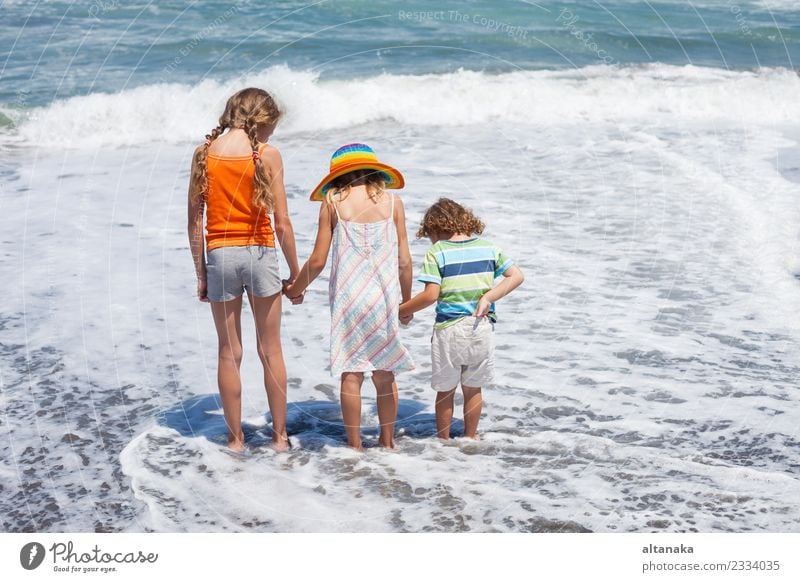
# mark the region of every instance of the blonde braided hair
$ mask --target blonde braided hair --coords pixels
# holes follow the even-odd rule
[[[235,128],[244,129],[250,141],[255,165],[253,204],[269,212],[273,210],[274,200],[270,185],[270,177],[263,162],[260,158],[257,137],[258,126],[277,124],[283,114],[269,92],[256,88],[247,88],[236,93],[228,99],[225,109],[219,120],[219,124],[206,137],[205,144],[198,149],[195,155],[194,171],[191,178],[193,186],[192,193],[194,202],[198,202],[207,193],[207,157],[211,143],[226,131]]]

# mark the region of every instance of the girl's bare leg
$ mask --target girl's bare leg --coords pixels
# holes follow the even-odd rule
[[[477,430],[482,408],[482,395],[480,387],[468,387],[462,385],[464,396],[464,404],[463,408],[464,414],[465,437],[475,439],[477,439]]]
[[[266,297],[256,297],[248,292],[248,297],[255,320],[258,352],[264,369],[264,380],[273,426],[272,445],[275,450],[280,451],[288,450],[288,437],[286,431],[287,397],[287,380],[280,336],[281,312],[281,293]]]
[[[361,407],[361,388],[364,377],[363,373],[346,372],[341,375],[341,402],[343,419],[347,438],[348,446],[357,450],[362,450],[362,443],[360,433]]]
[[[454,405],[455,388],[445,392],[437,392],[435,408],[436,414],[437,436],[442,439],[446,440],[450,438],[450,431]]]
[[[394,429],[398,411],[398,393],[393,372],[381,371],[374,371],[372,377],[373,382],[375,386],[377,395],[377,404],[380,427],[380,434],[379,441],[381,446],[388,448],[394,448]]]
[[[244,447],[244,437],[241,427],[241,383],[240,368],[243,355],[241,340],[241,314],[242,300],[241,296],[229,301],[210,303],[213,317],[218,337],[218,385],[223,407],[224,416],[228,430],[228,447],[234,450],[241,451]]]

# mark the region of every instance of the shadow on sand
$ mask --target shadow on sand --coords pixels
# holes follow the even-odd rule
[[[320,400],[308,400],[300,402],[289,402],[287,409],[287,431],[294,445],[313,450],[328,446],[345,446],[346,440],[339,403]],[[183,437],[203,437],[219,445],[225,445],[227,438],[227,427],[223,416],[221,400],[218,394],[205,394],[192,397],[158,415],[158,424],[175,430]],[[435,437],[436,432],[435,415],[424,411],[426,405],[420,401],[400,399],[398,405],[398,416],[396,426],[398,438],[426,439]],[[266,413],[266,425],[256,425],[244,422],[242,427],[247,445],[251,447],[267,446],[271,440],[271,415]],[[362,426],[362,434],[365,439],[365,446],[370,447],[376,441],[379,431],[377,424]],[[451,433],[453,437],[463,436],[463,422],[454,418]],[[373,419],[377,417],[376,404],[365,398],[363,407],[371,410]]]

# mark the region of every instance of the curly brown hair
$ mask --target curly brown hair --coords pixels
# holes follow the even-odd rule
[[[457,234],[469,235],[482,233],[485,227],[484,223],[467,208],[448,198],[440,198],[436,203],[429,207],[426,211],[419,229],[416,235],[418,239],[435,235],[440,238],[448,238]]]

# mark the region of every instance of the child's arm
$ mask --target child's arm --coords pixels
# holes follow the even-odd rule
[[[401,296],[402,302],[408,302],[411,296],[413,272],[411,256],[406,228],[404,206],[400,197],[395,195],[396,210],[394,220],[397,231],[398,247],[399,280],[401,291]]]
[[[333,229],[331,209],[330,204],[326,202],[322,202],[320,210],[318,230],[314,248],[310,257],[300,270],[294,282],[286,286],[284,291],[289,298],[293,300],[299,298],[312,281],[321,273],[326,264],[331,246]]]
[[[515,266],[511,266],[503,272],[504,279],[496,286],[491,290],[484,294],[479,301],[474,316],[479,317],[485,316],[489,311],[491,304],[506,296],[524,282],[524,276],[520,269]]]
[[[197,170],[197,158],[202,146],[196,149],[193,159],[188,190],[188,231],[189,241],[197,278],[197,293],[200,301],[208,302],[207,293],[207,275],[204,251],[204,208],[202,195],[196,198],[193,195],[199,187],[195,182],[194,178]]]
[[[275,233],[290,271],[290,281],[295,279],[299,271],[299,267],[296,249],[296,242],[292,224],[289,214],[284,184],[284,170],[281,155],[277,149],[267,145],[263,151],[263,160],[268,166],[271,179],[270,188],[273,195],[273,210]]]
[[[426,308],[437,301],[440,293],[440,284],[430,283],[425,284],[425,289],[409,300],[401,304],[399,314],[401,318],[407,317],[418,311]]]
[[[425,289],[409,300],[404,302],[400,307],[399,315],[402,323],[408,322],[415,312],[424,309],[437,301],[440,295],[442,279],[442,272],[437,260],[436,255],[432,246],[426,254],[423,263],[419,280],[425,284]]]

